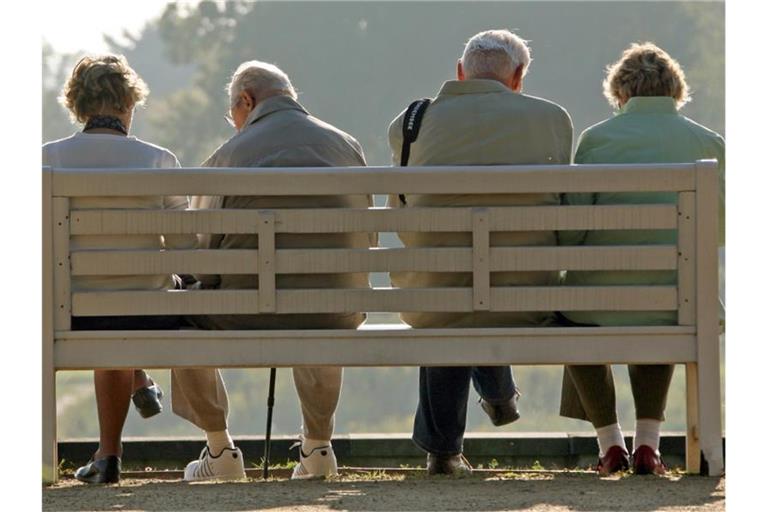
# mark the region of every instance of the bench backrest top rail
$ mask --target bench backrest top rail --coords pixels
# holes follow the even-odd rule
[[[465,166],[417,167],[284,168],[186,168],[161,170],[155,169],[54,169],[52,185],[53,197],[164,195],[305,195],[418,193],[425,194],[541,193],[648,191],[689,191],[695,189],[695,166],[716,166],[715,160],[694,163],[664,164],[591,164],[587,165]]]

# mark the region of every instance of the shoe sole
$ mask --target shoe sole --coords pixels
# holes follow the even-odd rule
[[[510,424],[520,419],[521,415],[518,411],[514,416],[500,420],[495,420],[497,421],[491,420],[491,421],[494,426],[502,426]]]
[[[248,478],[244,473],[241,475],[234,475],[218,476],[206,478],[183,479],[184,482],[192,482],[215,481],[231,481],[242,480]]]
[[[147,419],[161,413],[163,409],[162,405],[158,404],[157,406],[151,406],[136,407],[137,410],[142,418]]]

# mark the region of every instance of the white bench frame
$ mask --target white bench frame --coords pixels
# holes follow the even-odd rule
[[[717,278],[718,177],[714,160],[687,164],[657,164],[383,168],[179,169],[43,169],[43,469],[46,482],[57,479],[56,371],[109,368],[352,366],[527,365],[627,363],[680,363],[686,366],[687,421],[686,470],[699,473],[702,452],[711,476],[723,473]],[[679,325],[654,327],[414,329],[367,325],[357,330],[171,331],[71,331],[71,315],[376,311],[427,310],[438,311],[603,309],[677,309]],[[678,193],[678,205],[557,206],[462,208],[156,211],[152,210],[70,210],[70,198],[91,196],[212,195],[452,194],[603,192],[612,191],[668,191]],[[445,289],[275,290],[275,273],[303,272],[472,271],[474,287]],[[393,232],[409,230],[473,232],[473,247],[413,249],[275,249],[275,232]],[[171,273],[258,273],[260,290],[71,293],[71,275]],[[251,232],[259,235],[260,249],[236,251],[69,251],[69,237],[74,234],[197,233]],[[678,229],[678,246],[558,247],[489,248],[490,231],[567,229]],[[645,287],[531,287],[499,288],[490,286],[490,271],[556,270],[575,269],[678,269],[678,286]]]

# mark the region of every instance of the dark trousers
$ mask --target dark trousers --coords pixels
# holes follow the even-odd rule
[[[561,416],[588,421],[597,429],[618,422],[616,407],[616,395],[611,365],[566,365],[564,369],[561,397],[560,412]],[[628,368],[636,415],[636,419],[649,419],[664,421],[667,397],[674,371],[674,365],[635,365],[629,364]],[[558,324],[568,326],[596,326],[572,322],[561,314],[557,312]]]
[[[498,367],[421,367],[419,378],[419,402],[414,420],[413,441],[425,451],[436,454],[453,455],[463,452],[463,439],[465,430],[470,380],[482,398],[491,403],[502,403],[511,399],[515,393],[516,389],[510,366]]]

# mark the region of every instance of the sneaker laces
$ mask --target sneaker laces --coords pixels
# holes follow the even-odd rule
[[[311,456],[315,451],[323,449],[330,449],[332,445],[325,445],[314,448],[307,454],[304,453],[302,448],[303,444],[303,440],[298,440],[292,444],[289,448],[289,450],[299,447],[300,456],[305,459]]]

